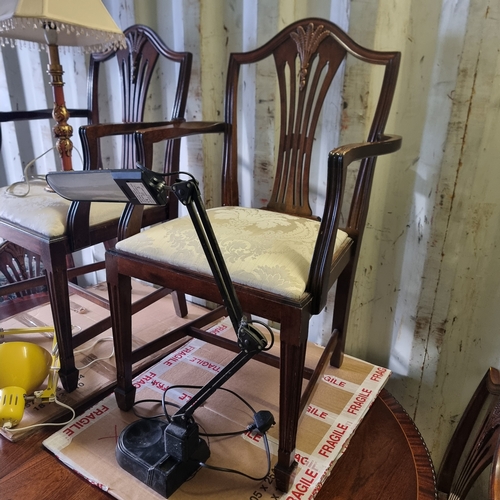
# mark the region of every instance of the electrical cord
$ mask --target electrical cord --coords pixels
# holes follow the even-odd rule
[[[157,399],[142,399],[144,400],[139,400],[135,402],[132,408],[134,415],[140,418],[147,420],[152,420],[160,418],[165,416],[165,412],[157,415],[151,416],[145,416],[141,415],[137,412],[135,406],[146,403],[155,403],[162,406],[163,409],[163,404],[171,406],[176,408],[180,408],[180,405],[173,403],[169,402],[165,402],[161,400]]]
[[[56,149],[55,147],[51,147],[46,151],[26,164],[23,170],[23,180],[21,181],[15,182],[8,186],[6,192],[10,195],[18,197],[26,197],[29,193],[31,188],[30,181],[45,181],[45,176],[36,175],[34,176],[29,176],[28,171],[35,163],[38,160],[54,149]],[[26,185],[26,191],[21,193],[15,191],[17,187],[21,185]]]
[[[263,432],[263,440],[266,452],[267,464],[267,470],[265,474],[261,477],[255,477],[238,470],[234,469],[220,467],[211,465],[204,462],[199,462],[199,465],[204,468],[216,471],[230,473],[240,475],[255,481],[261,481],[268,477],[271,471],[271,456],[267,434]]]
[[[267,411],[262,411],[256,412],[254,408],[241,396],[236,392],[226,388],[221,387],[216,390],[223,390],[235,396],[244,404],[248,407],[254,416],[254,422],[244,429],[237,431],[222,433],[216,433],[200,432],[199,435],[207,438],[214,437],[232,437],[256,430],[262,435],[266,454],[267,468],[265,475],[261,477],[255,477],[238,470],[234,469],[215,466],[202,462],[199,463],[200,466],[211,470],[235,474],[257,481],[261,481],[268,477],[271,470],[271,454],[267,435],[267,431],[274,423],[274,419],[271,413]],[[165,417],[168,423],[173,422],[166,407],[171,406],[177,408],[181,407],[179,405],[165,400],[165,396],[169,390],[178,389],[200,389],[204,386],[196,385],[173,385],[165,389],[162,400],[154,399],[144,399],[135,402],[132,409],[136,417],[150,420]],[[152,416],[143,416],[138,413],[135,408],[136,406],[145,403],[153,403],[162,405],[163,414],[159,414]]]
[[[221,390],[229,393],[235,396],[244,404],[248,407],[254,416],[254,422],[248,426],[243,430],[225,433],[199,433],[199,435],[209,438],[212,437],[230,437],[243,434],[257,429],[258,432],[262,435],[266,454],[267,464],[267,470],[264,476],[260,477],[255,477],[238,470],[234,469],[215,466],[200,461],[199,466],[212,470],[240,475],[255,481],[262,481],[270,474],[271,468],[271,456],[268,438],[267,437],[267,431],[274,423],[274,419],[271,413],[267,411],[261,411],[257,412],[244,398],[234,391],[220,386],[217,390]],[[169,390],[182,388],[185,389],[200,389],[204,386],[194,385],[172,385],[165,390],[163,394],[162,403],[164,414],[169,424],[172,420],[166,409],[167,404],[174,406],[173,404],[165,401],[166,394]]]
[[[168,387],[164,392],[163,397],[163,401],[165,401],[165,397],[167,392],[174,389],[198,389],[198,390],[203,388],[203,386],[197,385],[182,385],[173,385]],[[242,397],[234,391],[220,386],[217,390],[221,390],[230,393],[239,399],[244,404],[248,407],[253,414],[257,413],[248,402]],[[170,416],[164,407],[164,409],[166,418],[169,423],[171,422]],[[246,428],[242,433],[247,431]],[[182,414],[178,416],[183,416]]]
[[[98,343],[108,341],[112,341],[114,337],[110,336],[108,337],[100,338],[96,340],[93,344],[87,347],[79,349],[74,351],[75,354],[82,353],[91,349],[95,347]],[[107,356],[103,357],[99,357],[80,367],[76,367],[79,371],[89,367],[95,363],[99,361],[109,359],[114,356],[114,345],[111,354]]]
[[[13,433],[17,432],[24,431],[35,428],[47,426],[63,426],[68,424],[72,422],[76,417],[76,413],[74,409],[68,405],[59,401],[56,396],[53,402],[60,406],[65,408],[71,411],[72,415],[68,421],[59,423],[55,423],[48,422],[30,425],[31,426],[11,428],[5,425],[2,427],[3,429]]]
[[[271,339],[270,345],[266,347],[263,351],[269,351],[273,346],[275,341],[275,337],[274,333],[271,328],[267,324],[262,321],[258,320],[248,320],[247,323],[250,324],[258,324],[262,326],[267,329],[270,335]]]
[[[29,176],[28,171],[36,162],[38,160],[50,152],[56,149],[56,146],[50,148],[43,153],[26,164],[23,170],[23,180],[21,181],[15,182],[9,185],[6,190],[6,193],[12,196],[19,197],[26,197],[30,192],[31,187],[30,182],[37,181],[41,181],[45,182],[45,175],[35,175]],[[22,185],[26,185],[26,189],[25,192],[16,192],[16,188]],[[73,148],[78,154],[82,163],[83,163],[83,159],[80,152],[77,148]]]
[[[5,424],[1,428],[10,432],[17,432],[24,431],[35,428],[47,426],[63,426],[69,424],[74,420],[76,416],[76,412],[73,408],[57,399],[56,395],[52,402],[60,406],[69,410],[72,414],[71,418],[67,422],[55,423],[45,422],[24,427],[20,427],[12,428]],[[93,344],[87,347],[79,349],[74,351],[76,353],[81,353],[89,350],[96,346],[99,342],[109,341],[113,339],[112,337],[105,337],[96,340]],[[78,370],[81,370],[90,366],[96,362],[107,359],[111,358],[114,354],[114,346],[113,351],[109,356],[105,357],[97,358],[93,360],[89,363],[81,367],[77,367]]]

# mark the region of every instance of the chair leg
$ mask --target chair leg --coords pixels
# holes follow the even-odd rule
[[[131,277],[119,274],[118,269],[117,258],[110,254],[106,254],[106,268],[112,323],[113,339],[115,351],[115,357],[117,376],[117,383],[114,393],[119,408],[125,411],[130,410],[134,403],[136,390],[132,383],[132,297]]]
[[[330,365],[338,368],[342,366],[346,339],[346,334],[350,310],[350,306],[354,281],[354,274],[352,265],[349,265],[340,275],[337,282],[332,323],[332,333],[338,330],[338,340],[330,361]]]
[[[59,377],[64,388],[67,392],[71,392],[77,388],[79,376],[78,371],[75,366],[73,347],[71,317],[68,284],[67,268],[66,267],[65,250],[58,249],[56,245],[50,245],[48,251],[42,253],[42,258],[46,273],[47,285],[58,348],[60,362]]]
[[[306,351],[309,320],[309,315],[297,310],[297,314],[290,314],[282,319],[280,337],[280,371],[279,438],[278,461],[274,469],[277,488],[284,492],[288,491],[294,469],[296,465],[294,453],[295,452],[297,431],[300,418],[300,410],[301,392]]]
[[[176,314],[179,317],[184,318],[188,313],[187,305],[185,295],[184,293],[173,291],[171,295],[172,295],[173,303]]]

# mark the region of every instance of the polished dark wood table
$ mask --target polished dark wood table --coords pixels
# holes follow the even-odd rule
[[[387,391],[383,390],[372,406],[351,440],[349,446],[334,468],[330,476],[317,496],[316,500],[432,500],[437,499],[433,466],[424,443],[412,421],[403,409]],[[12,443],[0,436],[0,499],[6,500],[62,499],[69,500],[109,500],[111,496],[92,485],[58,461],[53,455],[43,448],[42,441],[55,431],[51,429],[37,432],[17,443]]]
[[[353,436],[345,453],[334,467],[330,476],[317,496],[315,500],[436,500],[437,496],[434,468],[423,439],[411,419],[400,404],[384,389],[372,406]]]

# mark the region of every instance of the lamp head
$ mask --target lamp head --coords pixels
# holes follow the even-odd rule
[[[16,426],[21,421],[25,406],[25,396],[33,393],[42,383],[50,372],[52,358],[49,352],[38,345],[28,342],[7,342],[0,345],[0,426],[8,428]]]
[[[49,172],[46,177],[47,182],[52,190],[64,198],[73,201],[129,202],[133,204],[148,205],[165,205],[168,200],[169,188],[161,176],[137,164],[137,169],[109,169],[62,172]]]

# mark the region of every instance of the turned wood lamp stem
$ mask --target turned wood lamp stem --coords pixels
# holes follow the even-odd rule
[[[54,102],[53,115],[56,124],[53,128],[54,134],[57,140],[56,144],[61,160],[63,170],[67,171],[72,169],[72,153],[73,145],[71,139],[73,131],[72,127],[67,122],[69,118],[69,113],[66,107],[63,88],[64,84],[62,76],[64,72],[60,64],[59,57],[58,46],[54,44],[48,44],[49,63],[47,71],[51,78],[50,85],[52,86]]]

